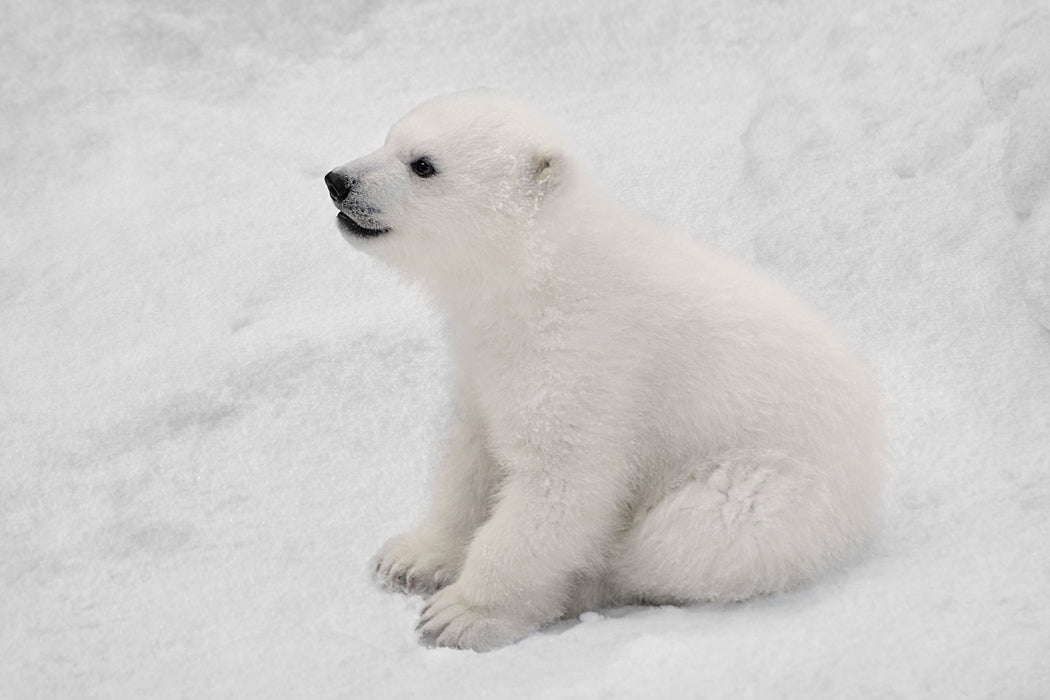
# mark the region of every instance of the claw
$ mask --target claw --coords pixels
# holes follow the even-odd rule
[[[421,620],[417,625],[416,630],[419,634],[421,642],[429,646],[436,646],[439,638],[453,620],[451,618],[443,622],[439,622],[432,627],[428,627],[434,622],[432,618],[425,621]]]
[[[440,630],[432,631],[419,631],[419,640],[421,644],[429,648],[433,648],[439,646],[438,639],[442,631],[444,631],[444,626]]]
[[[426,602],[424,606],[420,612],[420,619],[429,618],[429,612],[433,605],[433,599],[431,599]]]

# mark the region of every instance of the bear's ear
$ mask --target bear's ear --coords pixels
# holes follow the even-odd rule
[[[552,150],[545,150],[534,154],[531,164],[531,183],[539,199],[558,187],[563,175],[563,158],[560,153]]]

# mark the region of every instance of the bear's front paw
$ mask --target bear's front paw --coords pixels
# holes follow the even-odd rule
[[[452,583],[458,574],[461,556],[457,556],[454,548],[431,537],[417,533],[406,533],[390,539],[381,549],[373,561],[375,578],[387,589],[409,593],[430,594]]]
[[[516,642],[531,633],[537,626],[493,610],[483,610],[468,603],[454,584],[437,593],[429,599],[421,614],[417,629],[421,642],[429,646],[441,646],[485,652]]]

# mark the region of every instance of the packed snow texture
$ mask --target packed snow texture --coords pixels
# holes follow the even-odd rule
[[[158,697],[389,698],[782,697],[1045,697],[1050,694],[1050,8],[1045,0],[892,2],[576,1],[361,2],[9,2],[0,7],[0,178],[0,698]],[[560,123],[603,186],[629,206],[767,270],[827,314],[875,368],[887,398],[893,475],[880,536],[850,565],[795,593],[740,604],[606,610],[555,626],[488,655],[420,647],[412,630],[422,601],[379,590],[366,565],[383,540],[419,519],[447,411],[451,365],[440,315],[420,293],[344,243],[321,179],[328,169],[375,148],[394,119],[428,96],[477,85],[499,88],[533,103]]]

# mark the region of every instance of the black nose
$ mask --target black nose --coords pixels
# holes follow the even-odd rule
[[[343,174],[332,171],[327,173],[324,179],[329,191],[331,198],[337,202],[344,201],[352,189],[353,181]]]

